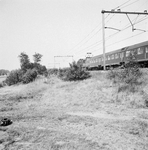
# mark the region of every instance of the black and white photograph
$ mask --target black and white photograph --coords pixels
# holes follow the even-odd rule
[[[0,150],[148,150],[148,0],[0,0]]]

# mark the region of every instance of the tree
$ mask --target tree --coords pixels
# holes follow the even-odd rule
[[[38,53],[35,53],[33,56],[34,63],[39,63],[41,61],[42,55]]]
[[[24,72],[28,71],[26,70],[30,68],[30,61],[28,55],[25,53],[23,52],[19,55],[21,68]]]
[[[17,84],[18,83],[22,81],[23,71],[20,69],[16,70],[12,70],[8,76],[7,77],[5,81],[6,84],[10,86],[11,85]]]
[[[82,65],[82,64],[79,63],[74,61],[74,63],[73,61],[70,65],[70,69],[69,67],[65,72],[65,80],[72,81],[74,81],[86,79],[90,77],[90,73],[85,70]]]
[[[77,65],[82,66],[85,62],[85,60],[83,59],[79,59],[77,63]]]

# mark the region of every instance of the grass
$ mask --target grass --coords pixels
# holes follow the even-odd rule
[[[19,85],[1,88],[0,91],[0,118],[5,117],[12,118],[13,124],[7,127],[0,127],[0,146],[2,145],[6,149],[26,149],[30,150],[32,149],[41,150],[45,149],[58,150],[94,150],[98,149],[103,150],[116,150],[123,149],[148,150],[147,140],[148,142],[147,117],[148,112],[144,102],[147,98],[148,91],[147,76],[147,70],[142,70],[145,72],[143,78],[141,78],[142,84],[137,85],[137,91],[133,93],[125,90],[118,91],[119,86],[106,78],[106,72],[97,72],[95,71],[91,72],[92,77],[86,80],[73,82],[65,82],[59,79],[55,75],[48,78],[41,78],[32,83],[25,85]]]

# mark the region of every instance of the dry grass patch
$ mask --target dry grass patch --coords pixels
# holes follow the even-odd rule
[[[148,141],[147,132],[147,123],[146,121],[147,111],[139,111],[143,105],[143,97],[144,93],[147,93],[147,87],[142,85],[140,91],[133,93],[126,91],[118,92],[118,86],[107,79],[106,78],[106,72],[91,72],[92,77],[86,80],[73,82],[65,82],[59,79],[55,76],[51,76],[50,78],[36,80],[36,81],[27,85],[22,85],[7,87],[0,89],[0,95],[4,101],[1,100],[0,103],[3,102],[0,108],[2,111],[0,115],[10,116],[14,123],[5,130],[0,127],[0,134],[6,134],[4,135],[0,145],[4,145],[8,149],[25,149],[29,150],[33,149],[38,150],[48,149],[53,150],[96,150],[96,149],[109,150],[130,149],[131,150],[148,150],[147,139]],[[6,105],[10,100],[12,105]],[[19,100],[17,100],[16,96],[21,96]],[[71,115],[75,113],[78,115]],[[8,108],[14,108],[11,110]],[[134,118],[136,119],[129,119]]]

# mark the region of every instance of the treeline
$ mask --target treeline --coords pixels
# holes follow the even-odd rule
[[[80,60],[77,62],[72,62],[68,68],[59,69],[55,69],[55,68],[47,70],[48,69],[44,66],[40,64],[42,57],[42,55],[38,53],[35,53],[33,56],[33,62],[30,61],[29,57],[26,53],[22,52],[19,56],[20,62],[20,69],[12,70],[7,76],[5,81],[3,81],[0,87],[2,87],[6,85],[10,86],[16,84],[21,83],[26,84],[32,82],[36,79],[38,75],[43,75],[41,76],[49,77],[54,74],[55,75],[61,79],[65,81],[73,81],[82,80],[86,79],[90,77],[90,73],[83,68],[83,66],[84,60]]]
[[[10,72],[5,81],[5,84],[10,85],[8,86],[13,85],[18,83],[22,83],[26,84],[31,82],[35,80],[38,75],[45,75],[45,76],[47,75],[47,71],[46,67],[40,64],[40,63],[42,56],[41,54],[37,53],[36,52],[33,56],[33,62],[30,62],[29,56],[25,53],[23,52],[19,55],[20,63],[20,69],[14,70]]]
[[[10,72],[9,71],[4,69],[0,69],[0,76],[6,75]]]

